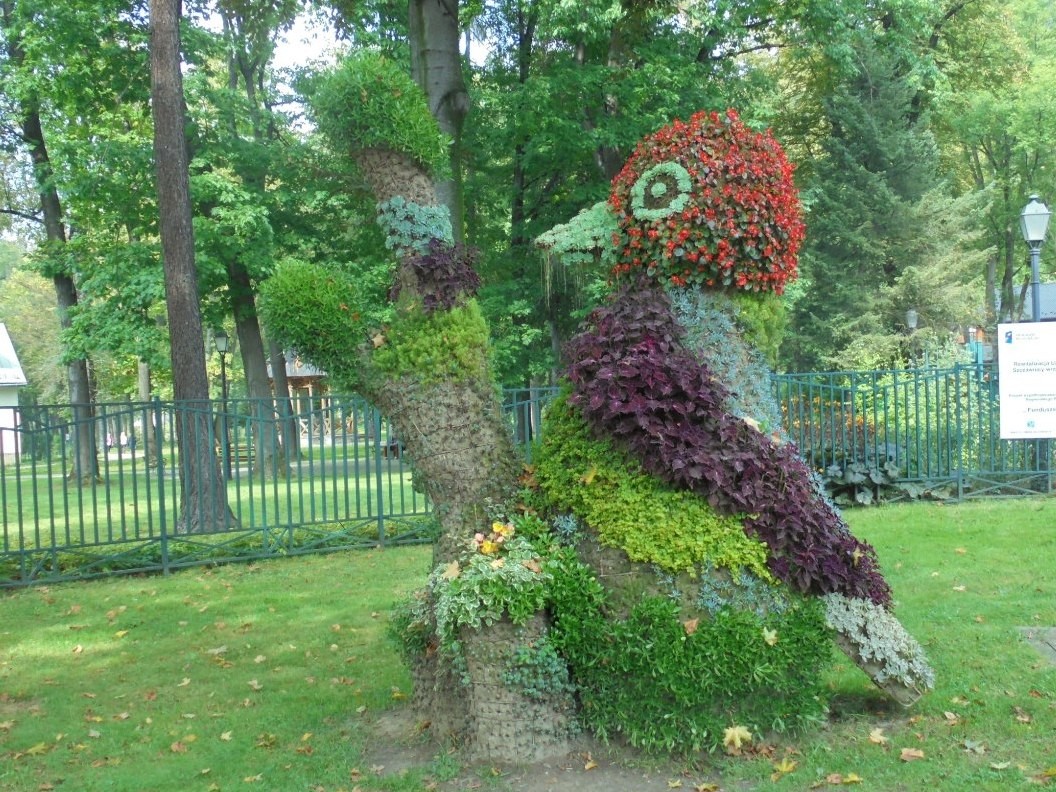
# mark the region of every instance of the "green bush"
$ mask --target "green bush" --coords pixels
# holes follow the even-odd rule
[[[822,674],[832,658],[832,645],[820,601],[795,597],[784,612],[765,615],[727,609],[712,619],[682,620],[677,602],[661,597],[643,598],[623,620],[612,617],[606,593],[590,570],[567,554],[549,567],[554,576],[551,592],[555,621],[550,640],[568,663],[579,692],[582,724],[604,740],[621,735],[634,745],[651,751],[687,751],[718,748],[726,728],[743,725],[755,733],[796,731],[822,720],[826,710]]]
[[[487,327],[476,300],[469,300],[463,305],[458,305],[451,309],[426,313],[420,305],[408,306],[398,311],[386,331],[383,344],[375,351],[373,359],[381,371],[394,378],[412,377],[424,384],[438,383],[452,378],[460,380],[479,376],[487,368],[489,339]]]
[[[400,65],[376,53],[360,52],[343,61],[315,87],[311,97],[311,104],[320,130],[337,148],[352,151],[373,148],[386,148],[407,155],[430,173],[441,173],[447,160],[447,143],[429,109],[425,95]]]

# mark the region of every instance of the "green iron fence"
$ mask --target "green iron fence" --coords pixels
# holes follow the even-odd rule
[[[239,400],[193,406],[164,402],[98,404],[86,424],[77,425],[68,406],[0,407],[0,493],[4,527],[0,538],[0,588],[121,573],[167,571],[187,566],[351,548],[432,541],[434,529],[427,500],[414,488],[411,470],[388,420],[366,402],[352,396],[294,400],[291,435],[297,443],[282,443],[283,421],[270,403]],[[894,465],[901,480],[956,499],[1031,494],[1050,490],[1053,446],[1047,441],[1006,441],[999,438],[997,371],[986,364],[954,368],[774,375],[773,386],[788,437],[817,471],[859,463],[869,468]],[[178,523],[180,494],[174,432],[180,420],[197,427],[195,439],[217,458],[231,515],[205,533],[182,533]],[[504,402],[511,431],[526,455],[539,435],[543,408],[555,393],[554,388],[506,391]],[[90,442],[99,469],[81,483],[70,478],[80,442]],[[195,410],[204,410],[207,420],[194,423]]]
[[[96,404],[92,416],[79,425],[67,405],[0,408],[0,493],[4,529],[0,535],[0,588],[114,574],[169,570],[196,565],[334,550],[432,541],[434,528],[427,499],[413,486],[412,473],[388,419],[356,396],[294,399],[291,419],[283,420],[268,401],[240,400],[189,405],[168,402]],[[179,424],[192,434],[193,444],[215,458],[230,511],[202,532],[181,530],[179,470],[175,437]],[[552,389],[507,392],[504,405],[511,431],[525,449],[538,434],[542,408]],[[88,443],[97,469],[78,472],[79,446]],[[212,499],[217,493],[197,491],[198,499]]]
[[[916,491],[928,491],[958,499],[1033,494],[1050,491],[1053,444],[1046,440],[1001,440],[999,432],[998,374],[995,364],[975,364],[941,368],[775,375],[772,382],[786,431],[808,462],[820,472],[857,463],[873,471],[891,463],[900,481],[918,484]]]

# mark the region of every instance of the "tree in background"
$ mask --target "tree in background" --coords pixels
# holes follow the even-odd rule
[[[177,529],[187,533],[221,530],[238,525],[227,504],[227,495],[213,441],[211,406],[205,368],[204,345],[195,264],[187,147],[184,132],[185,121],[180,52],[178,0],[151,0],[151,84],[159,215],[159,234],[162,248],[175,398],[183,404],[176,426],[180,469],[181,510]]]

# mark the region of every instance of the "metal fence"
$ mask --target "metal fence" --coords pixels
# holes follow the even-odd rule
[[[91,417],[79,425],[67,405],[0,408],[0,495],[4,526],[0,538],[0,588],[122,573],[170,570],[187,566],[361,547],[429,542],[435,531],[427,499],[414,487],[412,471],[389,421],[366,402],[353,396],[293,400],[293,415],[286,428],[269,401],[235,400],[203,406],[212,416],[193,440],[216,454],[230,512],[208,531],[189,533],[179,531],[180,484],[175,435],[179,421],[192,426],[191,414],[204,408],[167,402],[97,404]],[[543,405],[553,389],[508,391],[503,403],[511,431],[526,453],[538,435]],[[96,469],[74,477],[80,443],[89,443]],[[296,442],[281,443],[284,429]]]
[[[941,493],[957,499],[1034,494],[1050,491],[1053,444],[1047,440],[1004,440],[1000,439],[998,372],[995,364],[970,364],[946,368],[774,375],[773,383],[785,430],[808,462],[820,472],[858,462],[869,469],[881,469],[890,462],[902,482],[916,482],[921,490]]]
[[[176,422],[185,419],[189,408],[168,402],[98,404],[80,431],[68,406],[0,407],[0,493],[4,527],[0,539],[0,588],[128,572],[167,571],[185,566],[361,547],[431,541],[435,532],[428,501],[413,485],[413,474],[388,420],[360,398],[332,397],[294,400],[293,443],[280,444],[282,422],[270,403],[239,400],[208,406],[213,416],[200,440],[219,460],[231,516],[218,530],[189,534],[176,531],[180,494],[175,443]],[[815,470],[860,463],[870,468],[893,464],[901,480],[956,498],[1034,494],[1051,488],[1052,443],[1000,440],[996,369],[985,364],[954,368],[774,375],[773,388],[788,435]],[[541,430],[543,409],[556,390],[543,388],[505,392],[504,404],[511,432],[526,456]],[[69,478],[83,438],[92,444],[98,471],[82,483]]]

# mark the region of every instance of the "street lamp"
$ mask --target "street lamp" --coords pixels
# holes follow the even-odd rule
[[[216,350],[220,354],[221,370],[222,402],[221,425],[221,448],[224,479],[231,479],[231,464],[228,432],[227,413],[228,388],[226,366],[226,357],[230,349],[230,339],[227,333],[221,328],[216,330],[213,334],[213,339]]]
[[[1045,240],[1051,212],[1045,204],[1040,201],[1038,195],[1031,195],[1029,204],[1022,210],[1020,217],[1020,224],[1023,237],[1030,249],[1031,260],[1032,294],[1032,321],[1037,322],[1041,321],[1040,312],[1040,276],[1039,272],[1040,258],[1040,249]]]

